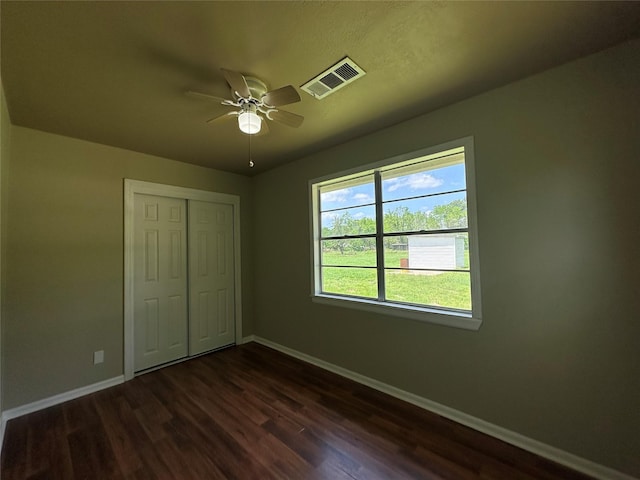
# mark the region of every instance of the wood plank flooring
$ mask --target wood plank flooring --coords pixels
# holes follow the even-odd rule
[[[1,475],[3,480],[26,479],[273,479],[435,479],[584,480],[588,477],[396,399],[257,344],[253,343],[207,355],[134,378],[130,382],[9,421],[2,450]]]

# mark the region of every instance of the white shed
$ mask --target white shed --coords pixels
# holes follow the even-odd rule
[[[464,267],[464,237],[456,234],[435,234],[433,235],[420,235],[408,237],[408,246],[409,268],[451,269]]]

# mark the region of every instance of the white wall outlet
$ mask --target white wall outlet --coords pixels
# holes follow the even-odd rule
[[[102,350],[98,351],[95,351],[93,357],[94,361],[94,365],[96,365],[104,362],[104,351]]]

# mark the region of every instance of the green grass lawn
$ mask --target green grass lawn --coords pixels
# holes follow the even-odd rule
[[[469,272],[447,272],[439,274],[428,274],[412,273],[405,271],[387,271],[385,280],[387,300],[425,305],[446,307],[467,310],[471,309],[470,281]],[[377,298],[377,291],[376,270],[364,268],[323,268],[323,292],[350,295],[372,298]],[[328,265],[361,266],[375,266],[375,252],[371,251],[342,253],[336,252],[323,252],[323,264]],[[385,250],[385,263],[387,267],[400,267],[400,259],[407,258],[407,251]]]

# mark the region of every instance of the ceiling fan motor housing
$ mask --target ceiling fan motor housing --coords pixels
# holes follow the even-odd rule
[[[252,98],[258,100],[268,91],[266,84],[260,80],[254,77],[244,76]],[[234,97],[238,97],[238,96],[232,87],[231,92]]]

